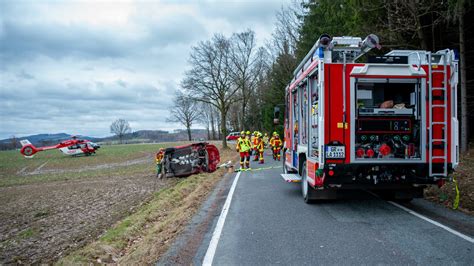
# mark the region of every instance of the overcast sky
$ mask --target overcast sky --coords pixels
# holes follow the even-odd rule
[[[41,133],[66,133],[101,137],[110,135],[109,126],[115,119],[122,118],[128,120],[133,130],[152,129],[170,130],[182,127],[178,124],[166,123],[173,93],[178,87],[184,71],[188,68],[187,61],[191,46],[202,40],[207,40],[215,33],[229,34],[250,28],[255,31],[260,45],[270,38],[274,25],[276,12],[283,6],[288,4],[290,0],[199,1],[44,1],[0,0],[0,139]]]

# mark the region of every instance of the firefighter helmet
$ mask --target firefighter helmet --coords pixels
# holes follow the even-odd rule
[[[241,131],[240,135],[241,133],[241,135],[245,135],[245,131]]]
[[[246,135],[250,135],[251,133],[252,132],[248,131],[247,130]]]

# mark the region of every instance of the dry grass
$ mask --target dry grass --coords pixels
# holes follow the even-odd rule
[[[466,154],[461,157],[460,164],[455,173],[454,172],[454,177],[457,182],[460,193],[459,210],[469,214],[474,214],[474,155],[471,150]],[[430,200],[441,204],[449,208],[453,208],[453,204],[456,196],[455,185],[453,181],[445,184],[442,188],[432,187],[425,191],[425,197]]]
[[[213,173],[194,175],[187,178],[180,179],[175,186],[162,190],[155,194],[151,200],[137,211],[116,224],[96,241],[60,260],[58,264],[87,263],[97,263],[144,264],[153,264],[164,254],[178,234],[183,231],[186,225],[198,210],[202,203],[225,173],[226,169],[220,169]],[[237,154],[231,150],[221,150],[221,162],[237,158]]]

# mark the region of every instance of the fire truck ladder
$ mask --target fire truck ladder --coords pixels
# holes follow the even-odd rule
[[[429,87],[428,91],[429,97],[429,170],[429,176],[442,177],[446,177],[448,173],[447,165],[448,159],[448,145],[447,141],[448,131],[447,127],[448,117],[448,110],[447,101],[448,85],[447,58],[448,54],[446,51],[442,51],[435,54],[441,56],[434,70],[433,67],[433,59],[431,51],[427,54],[428,58],[429,78]],[[437,138],[434,138],[434,131],[439,132],[439,127],[442,127],[441,133],[441,137],[439,137],[439,133],[436,134]],[[442,74],[442,81],[436,82],[434,76],[438,77]],[[439,114],[442,111],[443,117],[441,121],[440,116],[434,116],[435,113]],[[433,168],[434,164],[438,165],[442,162],[442,170],[439,166]],[[439,70],[437,65],[442,65],[443,69]],[[442,155],[440,155],[439,150],[442,150]],[[435,150],[437,151],[435,155]]]

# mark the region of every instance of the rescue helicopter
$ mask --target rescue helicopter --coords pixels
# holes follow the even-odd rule
[[[73,156],[83,155],[87,156],[95,154],[96,150],[100,148],[100,145],[97,144],[88,140],[80,139],[79,140],[76,136],[72,136],[71,139],[62,141],[55,145],[51,146],[35,147],[31,142],[26,139],[20,141],[22,147],[20,153],[26,158],[31,158],[38,152],[42,151],[55,149],[59,149],[63,154]]]

